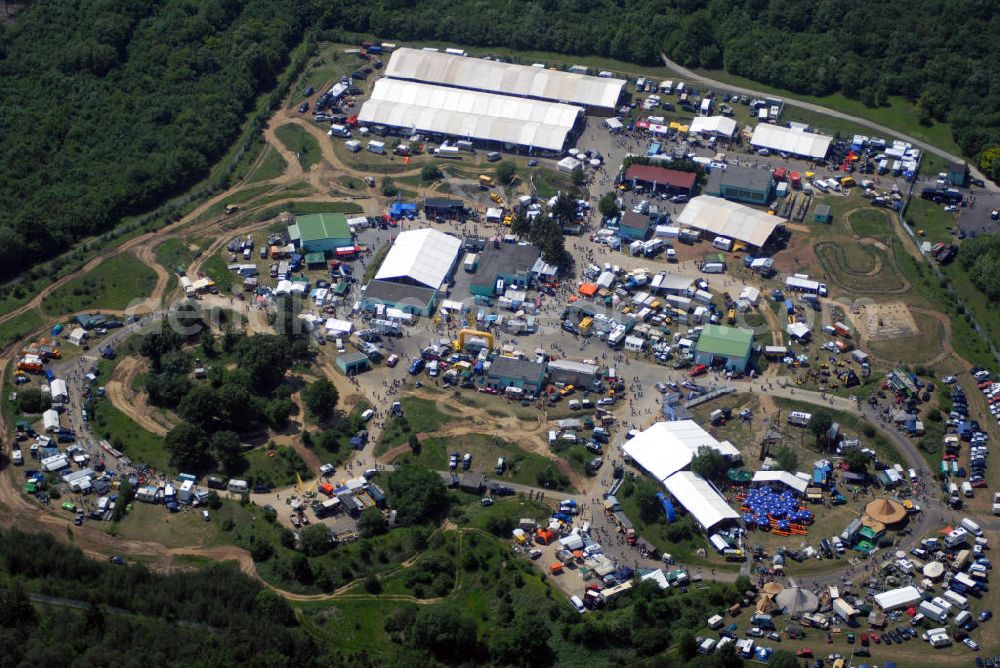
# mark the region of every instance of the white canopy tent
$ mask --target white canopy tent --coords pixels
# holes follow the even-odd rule
[[[436,133],[462,138],[499,142],[551,151],[561,151],[582,110],[571,105],[547,102],[386,78],[376,81],[369,100],[364,103],[358,116],[361,124],[380,124],[417,131]]]
[[[693,119],[689,128],[689,132],[695,134],[709,134],[721,137],[731,138],[736,132],[737,128],[737,124],[735,120],[722,116],[709,116],[711,117],[698,116]]]
[[[622,79],[599,77],[539,67],[533,67],[477,58],[471,58],[401,47],[395,51],[387,64],[385,72],[388,78],[405,79],[465,89],[499,93],[507,95],[603,108],[611,112],[617,103],[626,82]]]
[[[683,227],[690,227],[745,243],[755,247],[763,247],[774,232],[784,221],[778,217],[741,204],[716,197],[702,195],[694,198],[687,204],[677,219],[677,224]]]
[[[397,281],[403,279],[409,279],[427,288],[438,289],[443,283],[454,263],[462,244],[460,239],[429,228],[400,232],[375,276],[376,280]]]
[[[667,478],[664,484],[670,493],[695,519],[705,531],[710,531],[714,527],[727,520],[739,520],[739,515],[710,483],[693,472],[687,471],[681,471]]]
[[[814,159],[822,159],[826,157],[832,138],[828,136],[808,132],[801,129],[785,127],[765,123],[761,123],[756,126],[749,143],[756,148],[765,148],[776,151]]]
[[[807,481],[791,473],[784,471],[758,471],[753,474],[752,483],[765,484],[777,483],[786,486],[800,495],[804,494],[808,485]]]
[[[678,471],[688,466],[700,447],[708,447],[714,449],[728,459],[736,461],[740,458],[740,451],[728,441],[720,442],[691,419],[668,422],[657,422],[624,443],[623,450],[635,463],[659,481],[663,481]]]

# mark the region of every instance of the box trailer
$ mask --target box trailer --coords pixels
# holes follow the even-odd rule
[[[370,152],[377,154],[385,154],[385,143],[380,141],[372,140],[368,142],[366,149]]]

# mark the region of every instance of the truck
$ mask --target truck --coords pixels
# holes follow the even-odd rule
[[[470,273],[474,273],[478,267],[479,257],[477,253],[467,253],[465,257],[464,264],[464,270]]]
[[[495,180],[491,176],[485,175],[479,175],[478,179],[480,188],[486,190],[492,188],[496,186]]]

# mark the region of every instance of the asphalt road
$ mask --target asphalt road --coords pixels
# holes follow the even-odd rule
[[[858,117],[824,107],[820,105],[783,96],[785,104],[801,108],[828,116],[845,120],[874,129],[886,135],[908,142],[925,150],[953,162],[966,162],[965,158],[950,153],[935,146],[902,133],[895,129]],[[664,64],[689,80],[705,85],[721,88],[727,91],[756,96],[765,96],[771,94],[761,91],[737,86],[707,78],[692,71],[669,59],[665,54],[661,54]],[[970,171],[973,177],[983,179],[986,183],[986,189],[995,192],[1000,192],[1000,187],[985,179],[984,175],[970,164]]]

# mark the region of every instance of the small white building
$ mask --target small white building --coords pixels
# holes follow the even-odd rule
[[[65,380],[57,378],[52,380],[50,387],[52,401],[55,403],[63,403],[69,400],[68,388]]]
[[[44,430],[51,433],[60,430],[60,424],[59,413],[52,409],[48,409],[43,414],[43,418]]]
[[[88,337],[88,332],[79,326],[71,331],[67,339],[69,343],[80,346],[84,345],[87,341]]]

